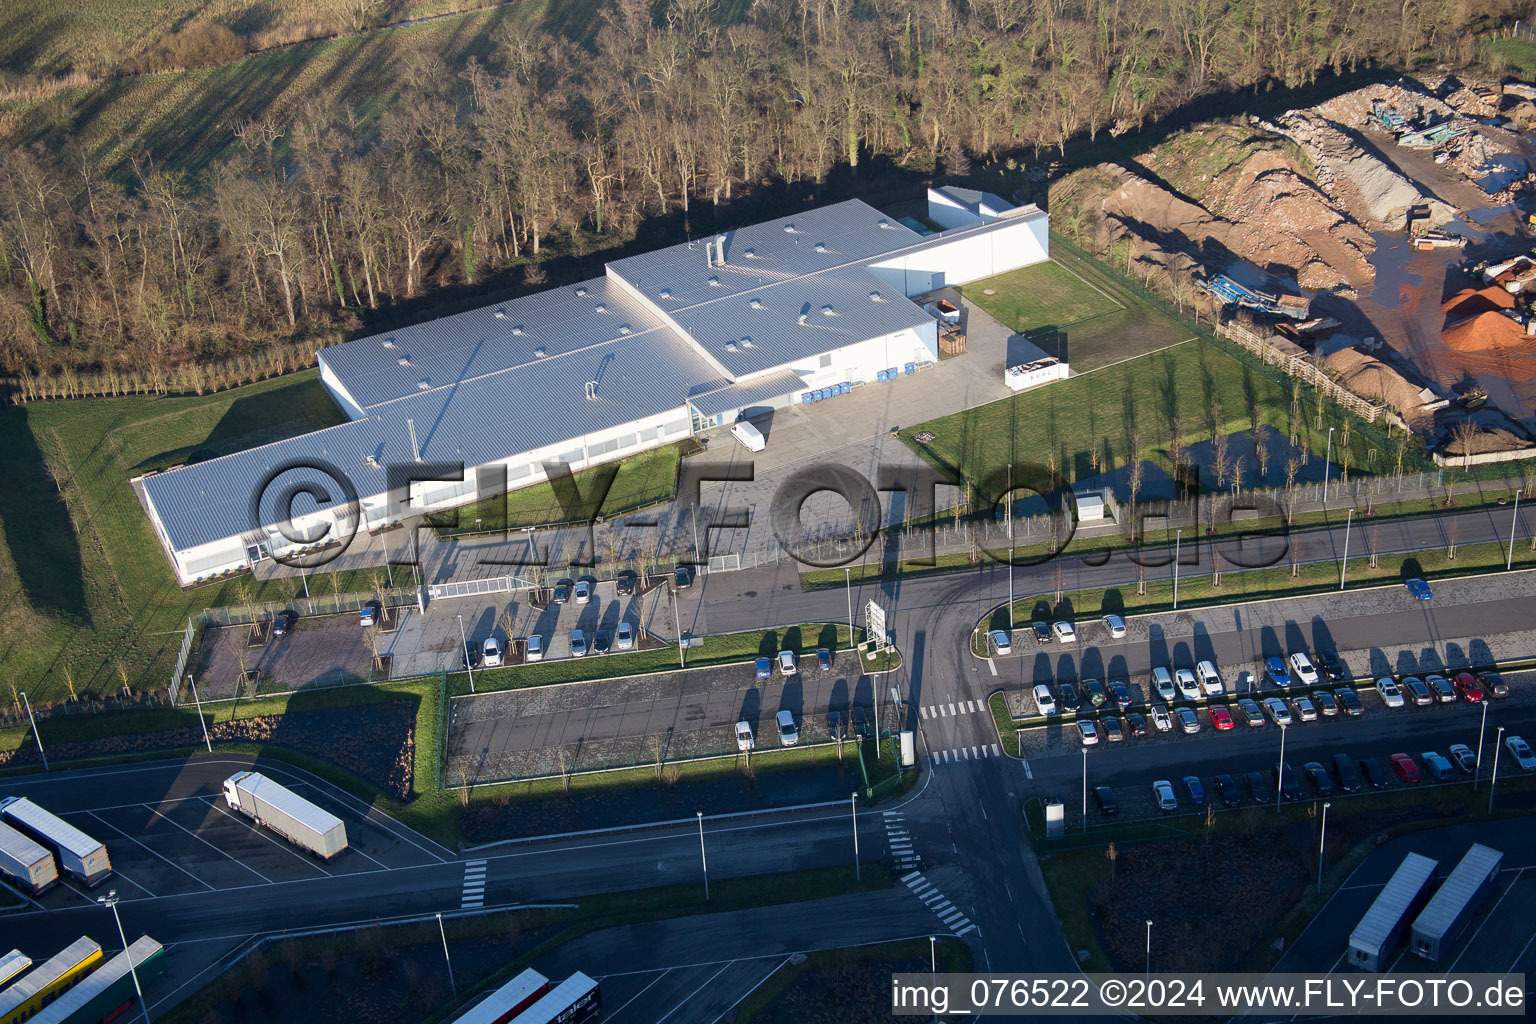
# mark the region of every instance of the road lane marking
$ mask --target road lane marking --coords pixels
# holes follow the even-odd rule
[[[997,676],[998,672],[994,662],[991,658],[987,658],[987,663],[992,676]]]
[[[965,927],[959,930],[954,933],[957,937],[962,936],[975,929],[975,924],[967,924]]]
[[[996,743],[992,743],[991,746],[992,756],[1001,756],[1002,752]]]
[[[1033,780],[1032,770],[1027,759],[1021,757],[1021,761],[1025,770],[1027,779]]]

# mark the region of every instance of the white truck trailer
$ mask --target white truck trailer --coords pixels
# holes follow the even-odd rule
[[[10,826],[51,851],[56,856],[59,869],[90,887],[100,884],[113,873],[108,851],[102,843],[27,798],[12,797],[0,802],[0,817]]]
[[[324,859],[329,860],[347,848],[348,844],[344,823],[338,818],[290,790],[258,773],[246,771],[235,774],[225,781],[223,786],[224,796],[229,807],[242,813],[292,842]]]
[[[58,881],[58,873],[52,853],[21,833],[0,822],[0,873],[34,894],[40,893]]]

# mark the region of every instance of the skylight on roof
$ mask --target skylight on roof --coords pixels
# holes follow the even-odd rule
[[[579,297],[583,297],[587,295],[587,289],[584,287],[577,287],[574,292],[575,295]]]
[[[607,308],[606,304],[602,303],[597,303],[594,307],[595,312],[600,313],[607,313]]]

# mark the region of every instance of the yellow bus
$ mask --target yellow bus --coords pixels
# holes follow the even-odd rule
[[[23,1024],[86,977],[103,959],[101,946],[87,937],[81,937],[65,949],[28,973],[0,993],[0,1024]]]

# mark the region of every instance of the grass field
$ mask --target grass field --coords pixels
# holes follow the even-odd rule
[[[1049,326],[1065,327],[1124,308],[1120,303],[1090,285],[1073,270],[1053,259],[990,278],[973,282],[965,287],[965,298],[982,308],[1001,323],[1017,332],[1028,334]]]

